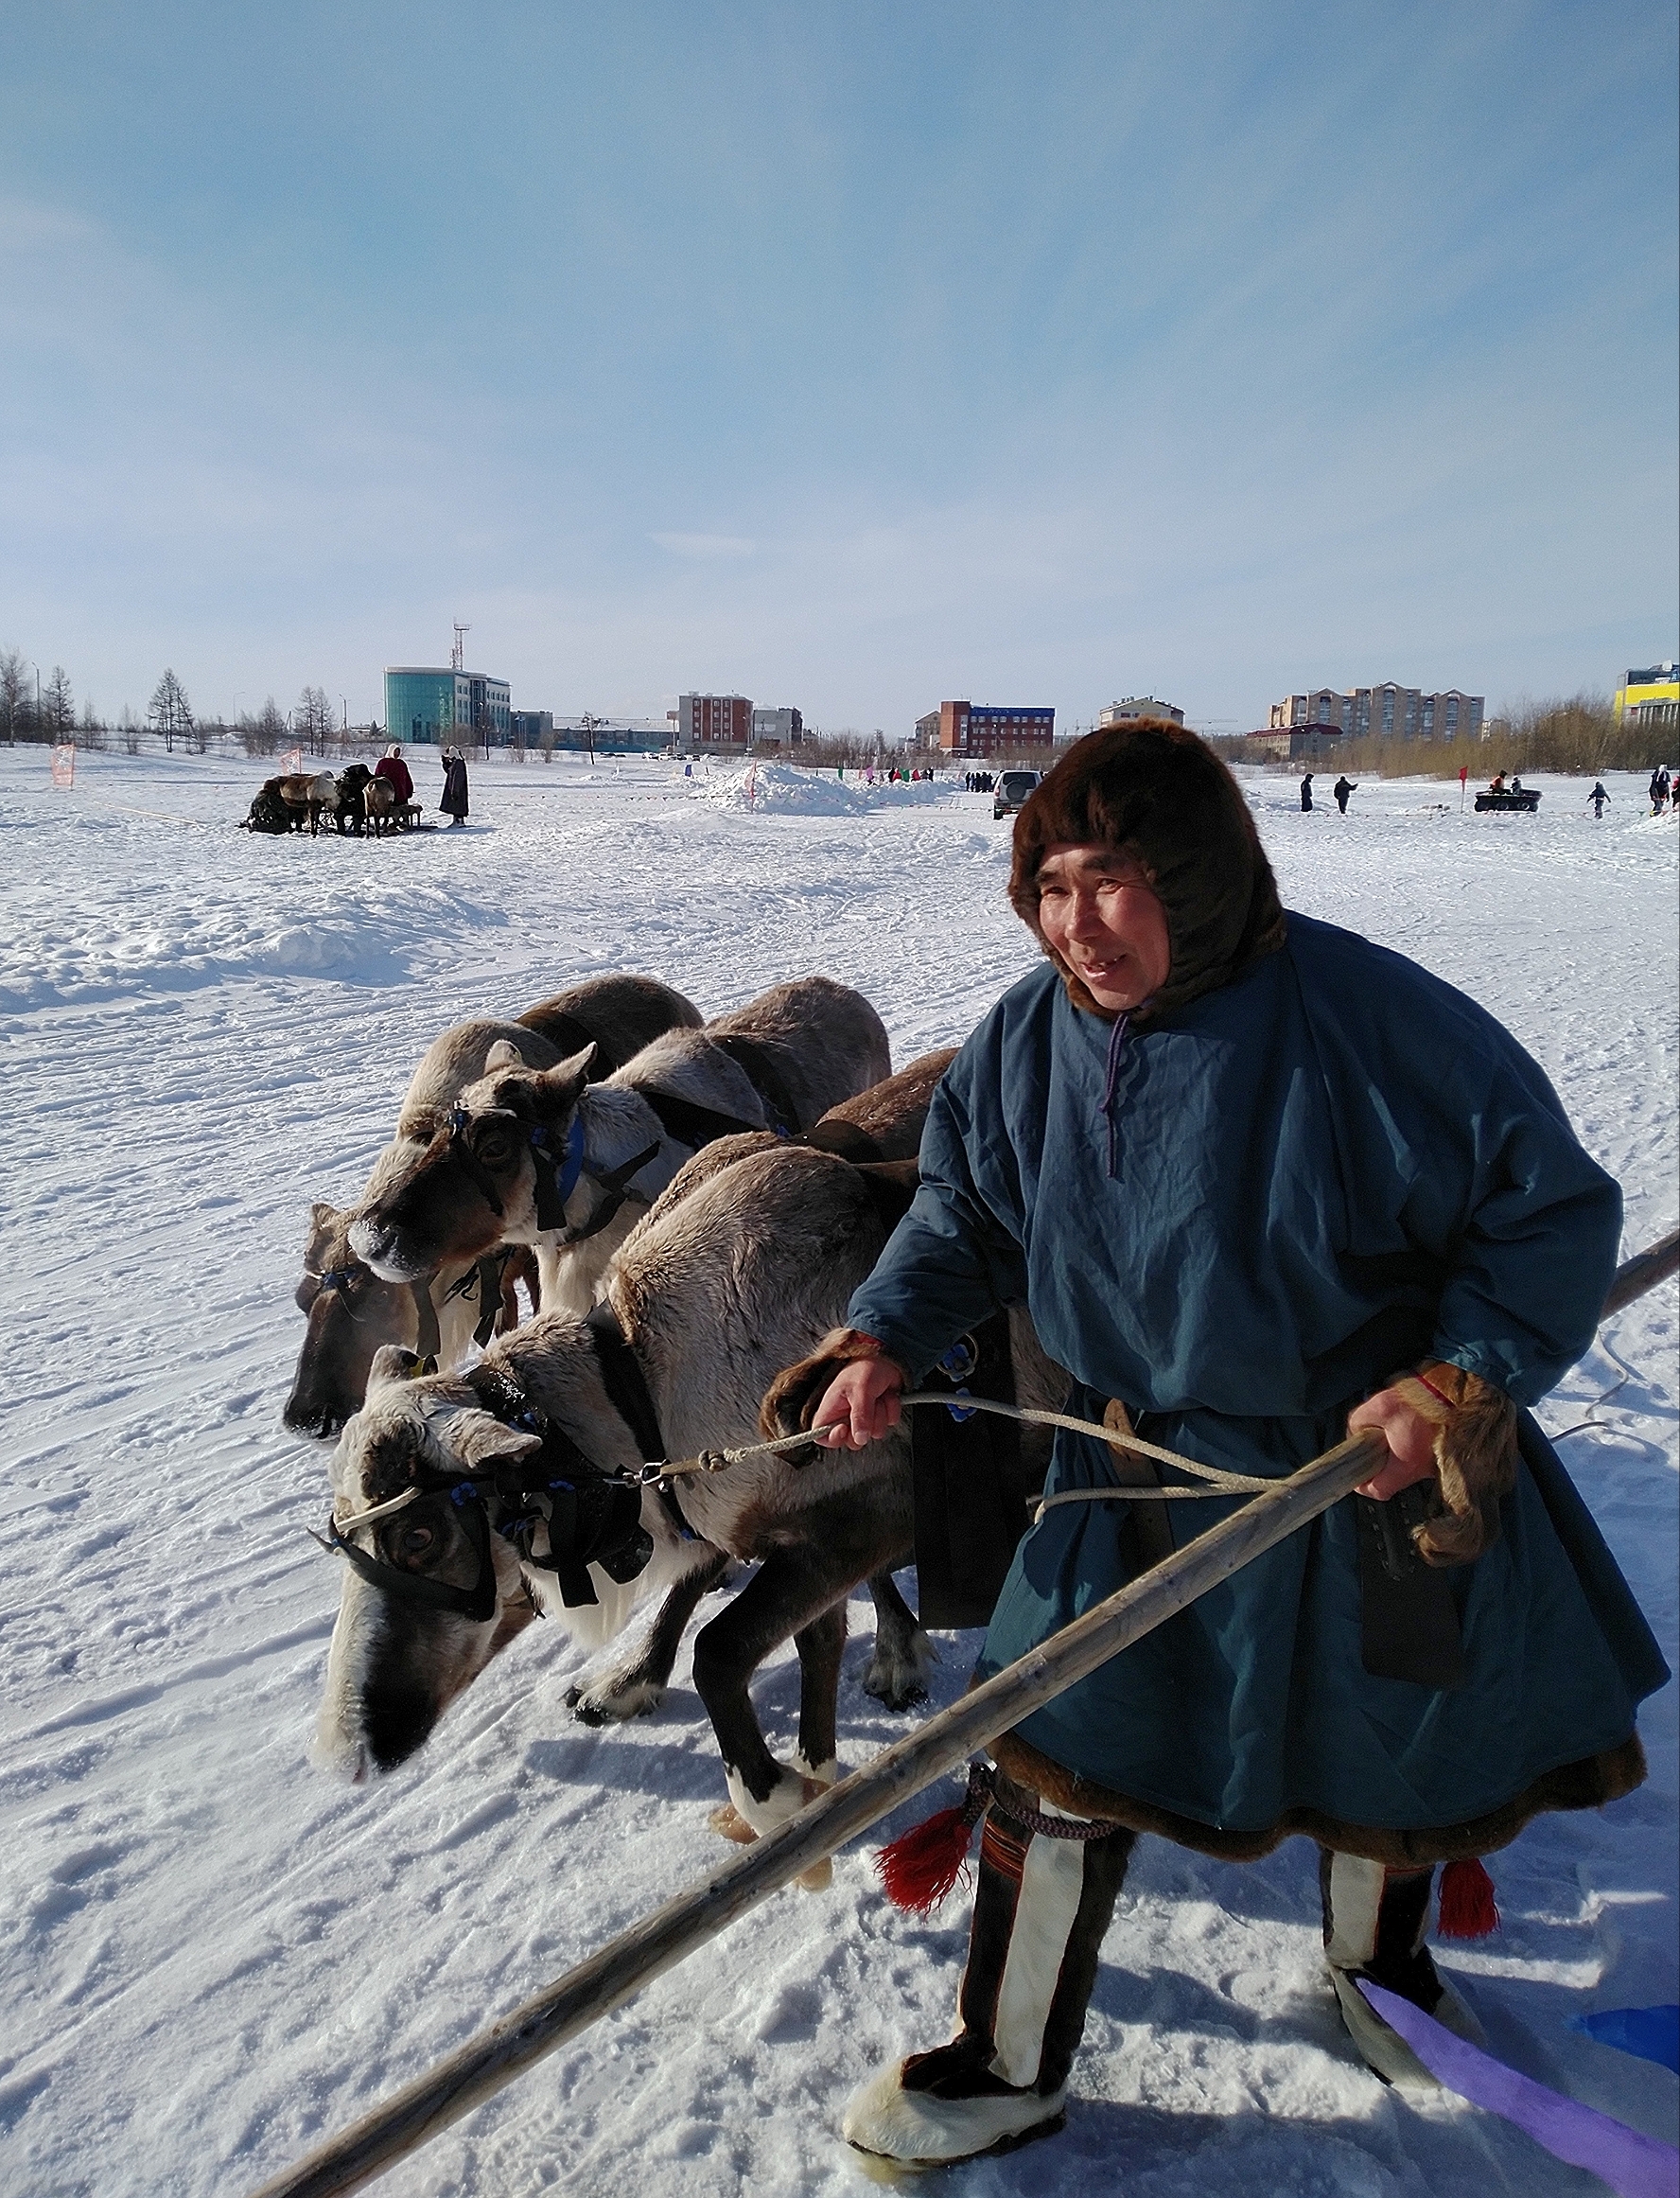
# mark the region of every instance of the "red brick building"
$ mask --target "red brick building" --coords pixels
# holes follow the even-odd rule
[[[930,712],[917,723],[919,744],[925,748],[935,748],[946,755],[984,756],[1009,755],[1034,749],[1049,749],[1055,742],[1055,711],[1050,707],[975,705],[966,700],[942,701],[936,713]]]
[[[753,706],[750,699],[737,695],[724,695],[686,694],[679,696],[678,726],[679,740],[682,746],[714,745],[749,746],[753,738]]]

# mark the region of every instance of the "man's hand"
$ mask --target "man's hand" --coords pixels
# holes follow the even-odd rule
[[[904,1387],[904,1371],[894,1360],[882,1356],[854,1362],[845,1367],[825,1391],[812,1418],[814,1430],[833,1424],[830,1432],[818,1437],[825,1447],[859,1449],[885,1435],[901,1418],[899,1398]]]
[[[1390,1459],[1356,1492],[1376,1501],[1386,1501],[1411,1485],[1436,1477],[1435,1448],[1437,1426],[1407,1399],[1399,1386],[1390,1386],[1373,1396],[1349,1413],[1349,1434],[1374,1430],[1388,1440]]]

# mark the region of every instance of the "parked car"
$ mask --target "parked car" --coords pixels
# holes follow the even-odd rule
[[[1041,773],[1029,769],[1011,769],[1000,773],[994,790],[993,819],[1000,819],[1021,809],[1041,782]]]

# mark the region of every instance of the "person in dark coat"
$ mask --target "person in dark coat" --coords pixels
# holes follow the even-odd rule
[[[1143,722],[1090,734],[1048,775],[1017,819],[1009,895],[1048,957],[981,1021],[935,1093],[915,1200],[834,1334],[771,1386],[765,1417],[860,1447],[898,1421],[898,1396],[999,1306],[1025,1303],[1045,1351],[1074,1377],[1068,1411],[1208,1464],[1277,1478],[1363,1429],[1385,1436],[1389,1459],[1366,1485],[997,1739],[955,2039],[883,2069],[850,2102],[842,2127],[855,2146],[900,2161],[953,2160],[1057,2128],[1104,1936],[1138,1831],[1230,1861],[1259,1857],[1295,1833],[1317,1839],[1329,1979],[1358,2050],[1390,2079],[1428,2080],[1356,1988],[1368,1977],[1472,2037],[1476,2019],[1438,1974],[1424,1943],[1438,1864],[1486,1892],[1477,1857],[1512,1840],[1538,1811],[1601,1805],[1644,1781],[1636,1705],[1669,1678],[1655,1643],[1587,1510],[1528,1411],[1587,1349],[1616,1264],[1619,1189],[1581,1148],[1544,1074],[1492,1016],[1417,965],[1352,933],[1283,910],[1248,807],[1227,768],[1184,728]],[[1101,1497],[1047,1505],[1018,1546],[976,1671],[987,1678],[1143,1570],[1142,1505]],[[1045,1486],[1049,1497],[1126,1484],[1108,1442],[1059,1431]],[[1235,1500],[1181,1498],[1146,1507],[1179,1547],[1230,1513]],[[1373,1570],[1390,1503],[1398,1514],[1398,1588]]]
[[[464,824],[469,812],[468,786],[465,760],[459,750],[451,747],[445,750],[443,756],[444,783],[440,807],[451,816],[451,828]]]
[[[1311,812],[1314,806],[1312,790],[1313,773],[1308,771],[1302,779],[1300,786],[1300,805],[1303,812]]]
[[[1357,790],[1357,782],[1351,782],[1342,774],[1336,782],[1333,791],[1340,813],[1345,816],[1351,792]]]
[[[375,775],[386,781],[391,784],[399,804],[406,805],[411,802],[413,798],[413,782],[399,745],[394,743],[375,765]]]
[[[1595,818],[1601,819],[1603,806],[1611,800],[1601,782],[1596,782],[1588,797],[1594,807]]]

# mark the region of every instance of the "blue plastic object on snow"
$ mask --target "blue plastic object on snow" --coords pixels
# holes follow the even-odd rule
[[[1592,2038],[1597,2042],[1650,2061],[1680,2075],[1680,2005],[1661,2005],[1647,2008],[1605,2011],[1571,2017],[1568,2027]]]

